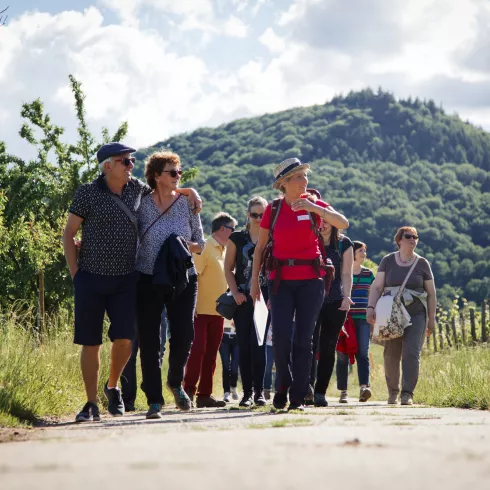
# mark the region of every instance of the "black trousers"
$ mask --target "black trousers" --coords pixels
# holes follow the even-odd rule
[[[323,303],[317,323],[317,328],[319,328],[319,359],[317,369],[317,378],[314,391],[319,394],[325,394],[327,390],[333,371],[336,357],[336,347],[339,335],[346,318],[347,312],[339,310],[343,301],[339,300],[332,303]]]
[[[254,390],[257,394],[263,391],[264,387],[264,380],[266,361],[265,340],[270,322],[270,313],[264,339],[264,344],[259,347],[253,318],[254,310],[253,301],[247,293],[247,301],[238,306],[233,319],[235,324],[238,345],[239,347],[239,369],[243,387],[244,394],[251,394]],[[262,293],[266,302],[268,301],[268,292],[266,288],[262,288]]]
[[[176,298],[163,294],[160,288],[152,284],[153,276],[142,274],[137,289],[137,329],[140,346],[140,350],[142,373],[142,388],[146,395],[148,404],[157,403],[163,403],[160,352],[160,330],[162,310],[166,307],[170,337],[169,346],[169,367],[167,381],[170,386],[176,388],[182,385],[185,367],[194,337],[194,316],[197,297],[197,276],[191,276],[189,284],[183,292]]]

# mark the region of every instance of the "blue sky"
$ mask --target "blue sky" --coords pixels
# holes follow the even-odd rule
[[[204,126],[215,126],[233,119],[305,105],[324,103],[334,95],[367,87],[382,87],[401,97],[433,98],[449,112],[458,112],[462,117],[490,129],[490,38],[487,33],[490,22],[490,3],[486,0],[411,0],[273,0],[36,0],[5,1],[10,4],[8,24],[0,29],[0,91],[2,98],[0,117],[0,137],[14,154],[26,155],[29,149],[17,134],[21,124],[19,113],[22,102],[40,97],[55,122],[65,127],[67,141],[76,137],[68,75],[73,73],[82,83],[86,94],[88,121],[95,134],[105,125],[112,130],[123,120],[129,121],[128,143],[138,147],[150,145],[171,135]]]

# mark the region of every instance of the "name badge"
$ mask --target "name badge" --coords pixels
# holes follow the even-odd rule
[[[303,221],[308,220],[309,222],[310,218],[308,214],[304,215],[298,215],[297,218],[298,221]]]

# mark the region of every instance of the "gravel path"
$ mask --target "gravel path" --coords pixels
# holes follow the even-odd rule
[[[187,414],[166,408],[162,420],[146,421],[143,414],[128,415],[121,419],[104,418],[102,422],[82,425],[67,423],[33,430],[27,441],[0,443],[0,486],[1,490],[48,489],[109,489],[117,487],[137,489],[172,488],[233,489],[299,490],[304,487],[324,488],[346,486],[365,489],[412,489],[441,488],[448,489],[490,488],[490,412],[420,407],[391,407],[376,403],[341,405],[334,403],[327,409],[308,408],[304,414],[271,413],[267,410],[239,410],[235,409],[197,410]]]

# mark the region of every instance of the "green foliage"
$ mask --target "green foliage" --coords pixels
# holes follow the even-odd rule
[[[295,109],[254,118],[237,120],[214,129],[202,128],[188,134],[178,135],[136,153],[138,161],[134,174],[142,176],[142,160],[155,150],[170,149],[178,153],[185,167],[198,167],[199,173],[189,184],[196,188],[204,198],[203,225],[208,232],[214,213],[224,209],[244,224],[247,200],[255,194],[271,200],[276,194],[271,187],[273,166],[285,158],[295,156],[311,163],[310,185],[321,191],[325,200],[344,213],[350,221],[349,236],[367,243],[370,258],[378,262],[383,255],[394,250],[393,238],[397,228],[403,225],[415,225],[421,237],[419,252],[431,262],[442,302],[449,305],[453,295],[460,291],[470,300],[479,302],[490,294],[490,134],[460,120],[457,115],[448,116],[431,101],[397,100],[388,92],[367,90],[337,97],[327,104]]]

